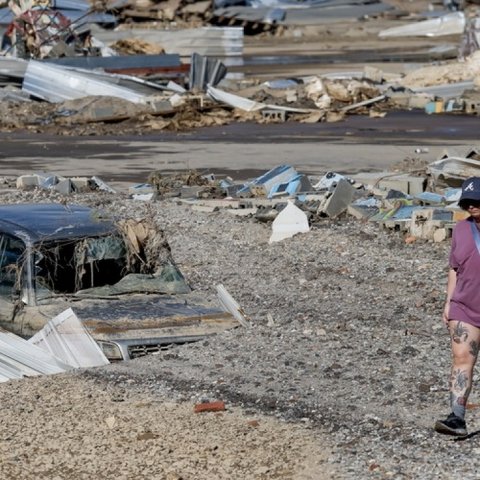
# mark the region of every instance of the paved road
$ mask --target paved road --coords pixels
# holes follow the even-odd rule
[[[51,137],[27,134],[2,134],[1,166],[3,176],[16,175],[37,171],[44,171],[61,175],[98,175],[106,181],[120,185],[145,181],[151,171],[158,170],[166,172],[190,169],[227,174],[238,180],[244,180],[279,164],[290,163],[306,174],[322,174],[329,170],[350,174],[362,171],[381,171],[409,156],[415,156],[414,150],[419,147],[428,148],[429,152],[421,156],[429,161],[434,161],[444,148],[460,148],[477,144],[478,135],[478,117],[454,115],[426,115],[421,112],[398,112],[381,119],[372,119],[360,116],[351,116],[345,121],[337,123],[304,124],[292,123],[263,125],[251,124],[235,124],[179,134],[165,133],[149,136],[127,137]]]

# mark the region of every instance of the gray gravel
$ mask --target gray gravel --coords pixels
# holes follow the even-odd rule
[[[382,230],[376,225],[345,218],[335,222],[326,219],[313,225],[311,232],[269,246],[270,226],[248,218],[234,217],[224,210],[211,213],[193,212],[190,207],[169,201],[146,204],[122,198],[105,196],[84,196],[75,200],[103,207],[118,214],[155,215],[165,228],[175,259],[193,288],[215,302],[215,286],[221,282],[241,305],[252,320],[251,328],[240,328],[195,344],[175,348],[160,355],[82,372],[81,377],[109,388],[176,402],[197,402],[207,399],[224,401],[250,415],[263,414],[307,428],[313,438],[322,438],[331,448],[324,464],[336,470],[335,478],[349,479],[368,478],[428,479],[479,478],[473,455],[480,452],[477,435],[460,442],[437,434],[431,429],[435,419],[448,413],[448,378],[450,357],[447,333],[440,322],[445,292],[449,242],[438,244],[419,241],[411,245],[405,243],[401,233]],[[44,192],[5,194],[3,201],[51,200],[56,197]],[[473,391],[467,421],[471,432],[480,429],[478,394]],[[265,473],[251,478],[296,478],[288,475],[269,476]]]

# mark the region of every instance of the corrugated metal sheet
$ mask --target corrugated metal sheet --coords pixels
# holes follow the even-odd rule
[[[57,357],[66,363],[76,368],[83,367],[89,367],[105,365],[109,363],[102,351],[75,314],[71,308],[69,308],[48,322],[42,330],[29,339],[29,343],[35,345]]]
[[[208,85],[215,86],[225,77],[227,70],[223,63],[218,60],[199,55],[194,53],[191,60],[189,82],[189,90],[205,90]]]
[[[160,30],[134,28],[129,30],[117,31],[108,31],[95,28],[92,32],[95,37],[105,43],[112,43],[119,40],[135,38],[139,39],[162,46],[166,53],[177,53],[182,56],[189,56],[194,53],[209,56],[241,56],[243,53],[244,37],[243,27],[205,27],[195,29],[159,31]]]
[[[336,1],[332,0],[323,2],[305,2],[301,4],[297,2],[244,2],[249,5],[235,5],[216,8],[213,13],[215,17],[220,18],[235,19],[241,21],[271,23],[275,19],[277,24],[292,25],[311,25],[327,23],[337,19],[358,19],[392,10],[392,6],[380,1],[355,0]],[[285,12],[284,16],[280,19],[280,11]]]
[[[15,78],[16,79],[20,78],[21,80],[24,76],[28,65],[28,62],[22,59],[15,58],[11,57],[0,57],[0,73],[2,76]]]
[[[21,338],[9,332],[0,331],[0,381],[6,381],[10,379],[17,379],[25,377],[59,373],[64,372],[72,368],[53,355],[49,353]]]
[[[94,72],[68,68],[43,62],[30,61],[25,74],[22,90],[35,97],[54,103],[90,96],[108,96],[121,98],[136,103],[147,103],[159,90],[140,84],[132,83],[128,88],[120,84],[125,82],[125,78],[119,78],[113,75],[103,74],[98,74]]]

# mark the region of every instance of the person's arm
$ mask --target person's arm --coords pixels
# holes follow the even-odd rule
[[[443,315],[443,321],[448,328],[449,313],[450,307],[450,301],[453,295],[456,286],[457,278],[457,273],[453,268],[449,268],[447,282],[447,295]]]

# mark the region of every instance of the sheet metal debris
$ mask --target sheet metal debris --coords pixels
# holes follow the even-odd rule
[[[116,193],[115,189],[112,188],[101,179],[95,176],[91,177],[66,177],[54,175],[46,173],[36,173],[18,176],[16,180],[16,187],[21,190],[29,190],[35,188],[47,189],[56,191],[65,195],[77,192],[102,191],[110,193]]]
[[[250,326],[250,321],[244,311],[240,306],[234,299],[222,284],[216,286],[217,292],[217,296],[221,304],[225,309],[226,311],[230,312],[233,316],[242,326],[246,327]]]
[[[259,111],[263,109],[280,110],[295,113],[310,113],[313,109],[305,109],[273,105],[265,104],[247,99],[235,94],[231,93],[209,86],[207,89],[207,94],[213,99],[217,101],[248,112],[252,112]]]
[[[73,368],[73,367],[63,362],[58,358],[18,336],[2,330],[0,333],[0,382],[27,377],[60,373],[64,372]]]
[[[272,223],[272,233],[269,240],[269,243],[277,242],[293,236],[299,233],[307,233],[310,229],[307,215],[290,200],[289,200],[286,206],[278,215]]]
[[[90,96],[102,96],[117,97],[135,103],[144,104],[155,101],[154,97],[159,91],[152,88],[146,93],[140,92],[140,87],[131,83],[128,88],[120,84],[120,79],[113,76],[95,74],[80,70],[76,70],[32,60],[28,65],[23,83],[22,90],[35,97],[55,103]]]
[[[75,314],[71,308],[69,308],[57,316],[47,322],[46,326],[27,341],[48,352],[74,368],[92,367],[106,365],[110,363],[98,345]]]
[[[300,232],[307,233],[312,225],[327,218],[334,219],[351,216],[363,221],[372,222],[386,228],[408,234],[413,237],[436,242],[440,242],[450,237],[455,222],[465,217],[465,212],[458,207],[460,191],[458,187],[465,178],[474,175],[480,175],[480,152],[474,148],[464,152],[465,157],[453,157],[447,150],[434,162],[415,160],[422,166],[403,173],[398,171],[361,173],[348,177],[332,170],[320,178],[300,173],[290,165],[280,165],[253,179],[237,183],[233,180],[220,181],[212,177],[211,182],[218,185],[218,189],[200,189],[181,200],[200,213],[217,214],[224,209],[231,213],[271,225],[272,231],[268,243],[284,240]],[[444,179],[435,175],[435,168],[439,169],[445,165]],[[305,180],[304,188],[296,188],[301,181],[302,176]],[[223,196],[219,197],[219,191],[223,191]]]
[[[379,38],[396,37],[421,36],[434,37],[449,35],[459,35],[463,33],[465,28],[465,16],[463,12],[453,12],[434,19],[430,19],[418,22],[414,22],[403,26],[395,27],[383,30],[379,33]]]

